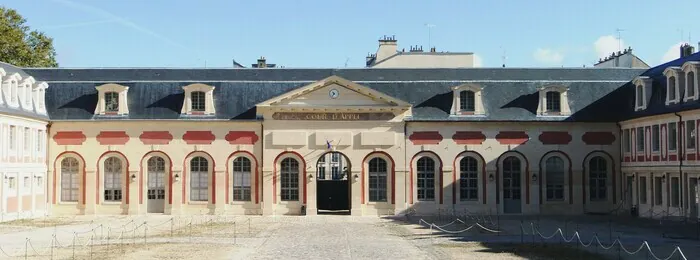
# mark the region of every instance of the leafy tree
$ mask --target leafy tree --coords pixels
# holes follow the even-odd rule
[[[25,24],[26,20],[20,15],[15,10],[0,6],[0,61],[12,64],[21,67],[57,67],[56,54],[53,45],[53,39],[45,35],[43,32],[33,31]]]

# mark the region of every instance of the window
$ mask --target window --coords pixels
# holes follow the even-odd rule
[[[36,147],[36,151],[41,153],[44,140],[44,134],[43,130],[37,130]],[[41,158],[41,155],[40,156]]]
[[[30,128],[26,127],[25,126],[24,131],[24,150],[27,151],[30,149],[30,140],[31,142],[30,135]]]
[[[660,149],[660,136],[659,125],[653,125],[652,128],[652,151],[654,152],[658,152]]]
[[[679,207],[680,205],[680,181],[679,177],[671,177],[671,207]]]
[[[461,158],[460,163],[460,177],[459,182],[460,192],[459,190],[460,197],[460,201],[469,201],[478,200],[478,161],[473,157],[467,157]]]
[[[79,190],[79,163],[77,159],[70,157],[66,157],[61,162],[61,201],[66,202],[78,202]]]
[[[475,96],[473,91],[465,90],[460,92],[460,111],[466,111],[473,112],[475,109]]]
[[[285,158],[281,163],[281,201],[299,201],[299,165],[298,161],[292,158]]]
[[[647,178],[644,176],[640,176],[639,179],[639,188],[640,204],[647,204]]]
[[[630,129],[624,129],[623,132],[623,140],[624,152],[628,153],[631,152],[631,142]]]
[[[417,162],[417,195],[419,201],[433,201],[435,198],[435,164],[434,160],[428,157],[421,157]]]
[[[36,186],[39,188],[43,188],[43,177],[41,176],[37,176],[36,179]],[[43,189],[38,189],[39,192],[43,191],[41,190]]]
[[[103,95],[105,95],[105,111],[108,112],[118,112],[119,110],[119,93],[117,92],[107,92]]]
[[[251,162],[248,158],[244,157],[239,157],[233,160],[233,201],[251,201]]]
[[[639,107],[644,107],[644,86],[642,85],[637,85],[636,88],[636,106]]]
[[[606,184],[607,178],[607,161],[603,157],[597,156],[592,158],[589,162],[589,195],[591,201],[601,201],[607,199],[607,188]]]
[[[662,187],[662,177],[655,177],[654,180],[654,188],[653,186],[654,192],[654,204],[658,206],[663,204]]]
[[[191,110],[193,111],[200,112],[204,112],[205,110],[205,101],[206,101],[205,97],[205,93],[201,91],[193,91],[191,94],[191,99],[192,105]]]
[[[194,157],[190,162],[190,201],[208,201],[208,177],[209,173],[208,168],[208,160],[202,157]]]
[[[670,76],[669,78],[668,76],[668,83],[667,87],[668,91],[668,100],[672,101],[676,100],[676,79],[674,76]]]
[[[15,189],[17,188],[16,177],[9,177],[8,184],[8,188],[11,189]]]
[[[549,158],[545,161],[546,181],[546,197],[548,201],[555,201],[564,200],[564,192],[565,174],[564,161],[559,157],[554,156]]]
[[[636,133],[636,148],[637,152],[643,152],[644,150],[644,132],[643,127],[638,127]]]
[[[108,157],[104,162],[104,200],[107,201],[117,202],[122,200],[122,167],[121,160],[115,157]]]
[[[147,169],[148,183],[147,198],[150,200],[156,200],[165,199],[165,161],[162,157],[154,156],[147,161]]]
[[[16,126],[10,126],[9,133],[9,149],[12,150],[16,149],[16,141],[17,143],[16,136]]]
[[[26,176],[23,179],[23,188],[27,189],[31,188],[31,184],[30,177]]]
[[[687,121],[686,122],[686,148],[689,149],[695,149],[696,145],[696,134],[695,127],[696,129],[695,120],[689,120]]]
[[[553,91],[549,91],[547,92],[546,93],[546,111],[549,112],[560,112],[561,110],[561,103],[560,99],[561,97],[559,92]]]
[[[668,133],[667,131],[668,137],[668,147],[669,151],[675,151],[677,148],[677,126],[675,122],[671,122],[673,123],[668,123]]]
[[[319,159],[317,164],[317,179],[321,180],[325,180],[326,172],[326,166],[325,155],[322,155]]]
[[[31,84],[26,84],[25,87],[25,105],[26,107],[31,109],[32,93],[32,89]]]
[[[384,159],[375,157],[369,161],[369,202],[387,202],[387,182],[388,170],[387,163]]]
[[[686,86],[687,86],[686,95],[688,98],[694,98],[695,96],[695,85],[694,72],[691,71],[686,73],[687,77]]]

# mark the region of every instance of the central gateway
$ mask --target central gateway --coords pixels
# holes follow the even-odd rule
[[[327,152],[320,156],[317,162],[317,174],[316,178],[317,182],[317,208],[319,214],[326,213],[350,213],[351,205],[350,183],[349,180],[351,167],[348,158],[343,154],[339,152]]]

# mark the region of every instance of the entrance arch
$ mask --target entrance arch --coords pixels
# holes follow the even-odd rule
[[[350,213],[351,205],[351,164],[349,158],[343,153],[335,151],[330,151],[320,155],[316,163],[316,200],[318,213]]]

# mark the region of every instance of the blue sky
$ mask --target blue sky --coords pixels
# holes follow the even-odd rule
[[[267,57],[268,62],[291,67],[362,67],[367,53],[376,51],[378,39],[383,35],[396,35],[400,49],[420,44],[428,50],[428,24],[432,24],[430,42],[440,51],[475,52],[484,67],[500,67],[504,51],[507,67],[570,67],[591,66],[601,55],[617,49],[616,29],[625,29],[621,33],[623,47],[632,46],[634,53],[653,66],[678,56],[677,44],[690,40],[695,47],[700,37],[696,16],[700,1],[692,0],[657,1],[653,0],[589,0],[583,1],[539,0],[525,1],[515,0],[393,1],[371,0],[336,1],[300,1],[128,0],[0,0],[1,5],[16,9],[25,17],[32,28],[43,31],[53,38],[61,67],[205,67],[230,67],[233,59],[248,66],[261,56]]]

